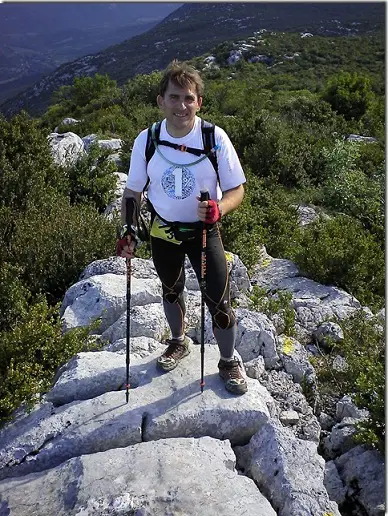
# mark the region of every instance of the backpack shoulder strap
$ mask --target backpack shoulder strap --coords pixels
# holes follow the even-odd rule
[[[145,149],[145,154],[146,164],[148,164],[154,154],[156,149],[155,144],[155,140],[158,144],[160,134],[161,126],[161,121],[157,122],[154,122],[152,126],[148,128],[147,139]],[[148,188],[149,182],[149,177],[143,190],[143,194],[145,194]]]
[[[218,170],[218,163],[216,154],[215,149],[216,145],[215,138],[215,125],[209,122],[202,119],[201,122],[202,137],[204,149],[204,153],[209,156],[208,157],[212,164],[217,176],[217,180],[220,185]]]
[[[160,122],[155,122],[152,126],[148,128],[147,140],[145,150],[145,157],[147,165],[155,152],[155,148],[154,139],[158,143],[160,135],[161,126],[161,122],[159,121]]]

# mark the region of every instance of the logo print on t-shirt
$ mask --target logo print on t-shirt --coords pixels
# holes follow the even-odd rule
[[[195,184],[195,178],[192,172],[187,168],[183,166],[173,166],[166,170],[162,175],[161,184],[165,192],[170,198],[177,199],[184,199],[188,197],[193,193]]]

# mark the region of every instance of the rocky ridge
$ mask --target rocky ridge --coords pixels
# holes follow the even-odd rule
[[[238,325],[236,349],[244,364],[249,390],[241,398],[226,392],[218,375],[218,349],[215,343],[208,313],[205,322],[205,389],[202,395],[199,388],[200,360],[200,291],[194,272],[187,261],[186,268],[187,333],[191,340],[191,353],[176,369],[166,374],[156,371],[155,360],[165,347],[161,342],[169,334],[162,308],[161,287],[151,260],[133,258],[131,286],[131,354],[129,404],[125,402],[126,263],[124,259],[113,257],[91,263],[65,295],[61,309],[65,331],[99,318],[102,325],[92,337],[102,343],[101,351],[79,353],[59,369],[52,388],[30,414],[19,411],[12,422],[0,431],[0,515],[50,514],[69,515],[198,515],[226,515],[337,516],[349,503],[355,514],[384,515],[384,459],[379,453],[356,445],[352,440],[355,422],[366,415],[345,398],[338,403],[335,416],[315,413],[304,394],[302,384],[306,377],[314,385],[315,373],[308,360],[309,349],[320,335],[334,334],[340,338],[332,320],[345,318],[362,306],[344,290],[319,284],[300,276],[297,267],[290,261],[272,258],[264,250],[251,278],[237,255],[226,252]],[[272,293],[281,288],[291,292],[297,327],[297,339],[284,336],[281,317],[270,318],[249,308],[248,295],[255,283]],[[72,150],[62,154],[62,159],[75,152],[87,152],[74,133],[57,136],[64,149],[66,141]],[[122,194],[122,178],[118,178],[117,201],[106,212],[112,214]],[[320,440],[324,446],[324,457],[317,452]],[[50,137],[54,154],[57,149],[53,132]]]

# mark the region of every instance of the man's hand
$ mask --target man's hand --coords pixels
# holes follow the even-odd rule
[[[220,210],[218,204],[215,200],[210,200],[208,201],[199,201],[197,213],[198,213],[199,220],[208,224],[213,224],[221,219],[221,215]],[[200,199],[197,197],[198,201]]]
[[[125,226],[123,229],[122,236],[118,240],[116,244],[116,255],[125,258],[133,259],[135,255],[136,243],[136,239],[132,228],[128,231]]]

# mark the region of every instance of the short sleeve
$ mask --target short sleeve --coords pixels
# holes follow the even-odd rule
[[[216,125],[215,130],[215,138],[216,142],[219,146],[219,150],[217,152],[218,170],[221,190],[224,191],[234,188],[246,182],[246,179],[237,153],[229,137],[225,131]]]
[[[147,165],[145,157],[145,149],[147,138],[148,129],[144,129],[135,139],[131,155],[130,164],[126,185],[127,188],[137,192],[142,192],[147,182],[148,177],[147,174]]]

